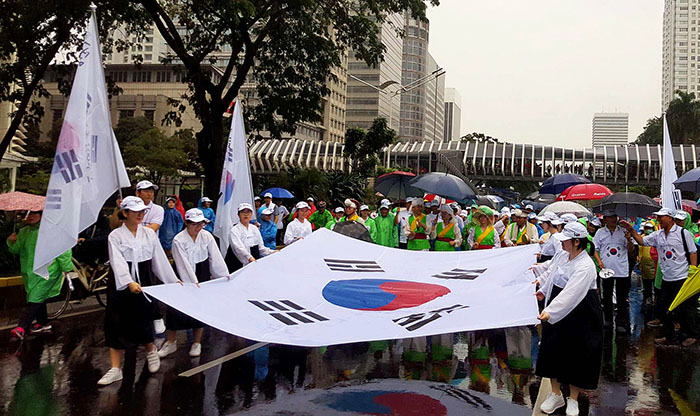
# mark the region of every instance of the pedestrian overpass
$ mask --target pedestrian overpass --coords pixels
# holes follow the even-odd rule
[[[447,142],[400,142],[387,147],[381,153],[381,161],[384,166],[420,173],[442,171],[468,177],[473,181],[497,180],[542,181],[548,177],[561,173],[579,173],[594,182],[610,185],[621,184],[656,185],[660,183],[662,155],[662,147],[658,145],[603,146],[592,148],[572,148],[527,144],[451,141]],[[351,170],[351,160],[343,155],[344,144],[339,143],[293,139],[279,140],[263,140],[256,143],[249,149],[252,171],[256,173],[272,173],[293,168],[316,168],[322,170]],[[698,166],[700,148],[693,145],[673,146],[674,158],[679,175]]]

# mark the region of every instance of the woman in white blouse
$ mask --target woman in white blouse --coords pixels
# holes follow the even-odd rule
[[[154,300],[144,294],[141,287],[155,284],[155,277],[166,283],[179,282],[171,266],[155,232],[151,229],[141,225],[146,208],[142,199],[130,196],[123,199],[120,205],[125,218],[123,225],[111,232],[108,238],[109,257],[113,276],[108,281],[105,327],[105,336],[106,344],[110,349],[110,370],[98,381],[98,385],[107,385],[122,379],[121,360],[122,352],[126,349],[145,344],[148,369],[151,373],[157,372],[160,367],[160,362],[153,339]]]
[[[250,224],[252,217],[253,209],[251,205],[247,203],[241,203],[238,208],[238,215],[240,222],[234,225],[229,232],[229,250],[226,255],[225,260],[227,266],[231,273],[256,260],[262,256],[266,256],[275,252],[264,245],[264,242],[257,226]]]
[[[198,285],[213,278],[229,277],[228,269],[212,234],[203,229],[209,222],[199,208],[192,208],[185,213],[185,229],[176,235],[173,240],[172,251],[177,273],[183,282]],[[168,307],[166,317],[167,340],[158,352],[159,357],[163,358],[176,351],[177,347],[176,331],[180,330],[193,329],[194,339],[189,352],[190,357],[197,357],[201,355],[201,343],[203,331],[203,323],[173,308]]]
[[[284,237],[284,244],[289,245],[312,234],[312,227],[307,218],[309,214],[309,206],[306,202],[302,201],[296,204],[296,209],[297,215],[295,219],[288,224]]]
[[[586,250],[588,243],[588,233],[586,227],[577,221],[566,225],[562,231],[552,236],[562,242],[563,251],[548,262],[534,269],[542,274],[537,278],[541,286],[537,294],[538,299],[546,299],[547,305],[538,317],[542,322],[542,335],[536,369],[536,374],[541,377],[551,378],[552,391],[541,405],[541,410],[549,414],[566,405],[566,415],[578,415],[578,395],[582,389],[597,389],[602,359],[603,345],[603,315],[596,284],[596,268]],[[560,388],[560,384],[568,384],[570,388],[570,397],[565,402]]]

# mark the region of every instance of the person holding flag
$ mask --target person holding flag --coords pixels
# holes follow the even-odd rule
[[[457,247],[460,247],[462,242],[462,236],[459,230],[458,224],[454,218],[454,212],[451,206],[444,204],[439,207],[439,211],[442,221],[437,222],[435,228],[431,228],[431,239],[435,239],[435,251],[455,251]]]
[[[10,254],[20,255],[20,265],[22,278],[27,297],[27,304],[24,317],[20,319],[18,326],[11,331],[11,336],[22,340],[28,332],[38,333],[52,330],[51,326],[48,321],[46,305],[46,300],[59,295],[64,280],[63,274],[74,269],[71,257],[72,253],[70,249],[56,258],[49,267],[49,278],[45,279],[33,272],[33,265],[39,230],[39,226],[42,216],[42,211],[28,212],[24,221],[26,225],[20,229],[18,233],[12,233],[7,239],[7,244]],[[36,318],[36,324],[31,324]]]
[[[197,285],[211,279],[229,277],[228,269],[213,236],[204,229],[208,221],[201,210],[197,208],[192,208],[186,212],[185,219],[186,228],[175,236],[173,243],[173,258],[178,274],[183,281]],[[194,339],[188,355],[195,358],[201,355],[201,346],[203,330],[203,324],[199,321],[184,314],[173,308],[168,307],[166,317],[166,341],[158,352],[158,357],[163,358],[177,351],[176,331],[180,330],[193,329]]]
[[[237,216],[241,220],[230,229],[228,244],[229,250],[224,258],[230,273],[231,273],[264,256],[271,255],[274,251],[265,246],[258,227],[251,223],[253,208],[251,204],[242,202],[239,206]]]
[[[411,207],[411,214],[407,220],[404,231],[408,240],[407,247],[408,250],[430,251],[430,243],[428,239],[431,229],[430,224],[426,223],[426,216],[423,212],[423,205],[424,203],[422,198],[416,198],[412,200]]]
[[[125,220],[121,227],[111,232],[108,238],[110,263],[112,269],[107,286],[107,304],[105,320],[105,345],[110,348],[110,370],[98,381],[98,385],[105,386],[122,379],[121,360],[122,351],[144,345],[147,353],[146,358],[149,372],[154,373],[160,369],[160,360],[153,340],[154,329],[155,301],[143,293],[142,287],[153,285],[156,277],[164,283],[182,283],[175,274],[154,230],[141,224],[148,208],[139,197],[129,196],[122,200],[121,205]]]
[[[492,221],[493,211],[488,207],[482,206],[472,211],[472,215],[473,227],[468,230],[467,242],[470,249],[475,250],[481,250],[501,247],[500,240],[497,236]]]
[[[374,219],[376,231],[376,236],[375,243],[383,246],[395,248],[398,247],[398,229],[394,224],[395,216],[390,211],[390,204],[388,200],[384,200],[379,209],[379,215]]]
[[[559,225],[563,225],[563,221],[555,214],[547,211],[543,216],[537,218],[542,222],[543,229],[547,232],[542,236],[544,241],[540,240],[541,248],[538,254],[538,262],[543,263],[553,258],[557,253],[561,252],[562,248],[561,243],[558,239],[551,238],[559,232]]]

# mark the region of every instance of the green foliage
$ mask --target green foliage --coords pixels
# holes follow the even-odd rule
[[[689,93],[679,90],[676,91],[677,97],[670,102],[666,113],[671,143],[675,145],[682,144],[696,144],[700,143],[700,101],[696,99],[695,93]],[[638,137],[635,143],[642,145],[648,144],[654,145],[663,143],[663,116],[659,116],[648,119],[644,130]]]
[[[460,141],[464,143],[468,142],[489,143],[499,143],[499,139],[487,135],[483,133],[474,132],[469,134],[465,135],[460,138]]]
[[[388,123],[386,119],[381,117],[375,119],[368,131],[358,128],[349,128],[346,133],[344,153],[346,157],[352,158],[353,170],[364,176],[373,176],[379,163],[378,155],[383,148],[395,142],[397,137],[395,131],[388,127]]]

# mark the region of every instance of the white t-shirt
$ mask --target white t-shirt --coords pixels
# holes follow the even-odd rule
[[[283,218],[290,214],[288,210],[285,206],[281,205],[282,206],[277,206],[274,213],[277,217],[277,220],[276,225],[278,230],[280,230],[284,227]],[[274,221],[274,216],[273,219]]]
[[[689,269],[689,265],[685,255],[685,251],[681,235],[685,238],[687,247],[689,253],[696,253],[697,249],[690,233],[682,228],[674,224],[667,236],[663,229],[656,231],[649,235],[643,237],[643,245],[655,247],[657,250],[661,269],[664,281],[678,281],[687,278]]]
[[[151,200],[151,203],[146,207],[144,218],[141,225],[147,226],[151,224],[156,224],[160,226],[162,225],[164,217],[164,208],[160,206],[155,204]],[[158,232],[155,233],[158,234]]]
[[[307,219],[303,223],[297,218],[296,218],[287,225],[287,229],[285,233],[284,240],[284,245],[289,245],[293,243],[299,239],[311,235],[312,231],[311,223]]]
[[[614,271],[614,277],[628,277],[629,273],[628,246],[628,240],[625,236],[625,232],[621,227],[617,226],[613,233],[606,227],[601,228],[596,233],[593,240],[596,249],[605,267]]]
[[[199,283],[196,274],[196,265],[202,261],[209,260],[209,268],[212,279],[228,276],[229,274],[225,261],[212,235],[207,230],[201,230],[197,235],[194,241],[186,229],[176,235],[173,240],[173,257],[178,274],[183,282]]]
[[[403,228],[406,228],[408,223],[408,219],[411,215],[409,211],[404,209],[400,211],[396,214],[398,218],[399,236],[399,243],[407,243],[407,238]]]

